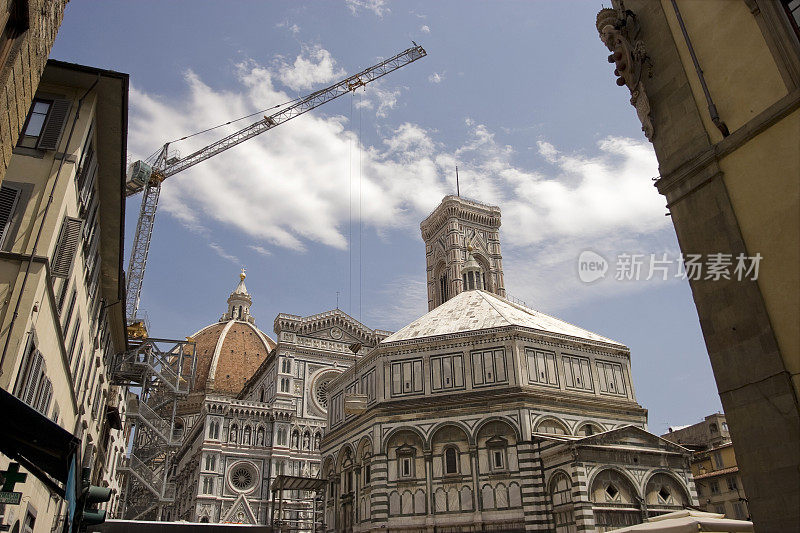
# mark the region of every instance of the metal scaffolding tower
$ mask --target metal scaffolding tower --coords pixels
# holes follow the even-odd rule
[[[183,439],[182,428],[176,427],[175,420],[178,402],[187,396],[193,384],[196,366],[196,344],[188,339],[184,341],[148,338],[129,340],[130,350],[116,356],[112,372],[112,383],[140,389],[138,405],[130,406],[127,415],[132,426],[133,440],[129,455],[120,459],[118,471],[124,473],[125,477],[121,499],[121,517],[128,519],[160,520],[164,507],[174,503],[175,486],[170,480],[174,456]]]

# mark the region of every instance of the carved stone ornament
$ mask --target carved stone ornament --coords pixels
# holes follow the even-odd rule
[[[642,79],[643,75],[651,76],[651,63],[642,41],[637,39],[639,32],[639,26],[634,13],[626,9],[620,0],[618,9],[610,8],[603,9],[598,13],[596,25],[601,40],[611,53],[607,60],[616,66],[615,73],[618,77],[617,84],[621,86],[627,86],[631,95],[630,102],[635,108],[644,133],[648,140],[652,142],[654,130],[650,115],[651,109]]]

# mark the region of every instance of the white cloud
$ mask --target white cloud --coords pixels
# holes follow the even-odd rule
[[[392,283],[385,286],[378,291],[381,301],[386,303],[369,310],[368,322],[372,328],[394,330],[407,324],[418,318],[427,311],[428,300],[427,295],[427,285],[423,276],[397,276]]]
[[[362,146],[345,116],[325,117],[311,112],[168,179],[161,195],[162,208],[193,231],[208,233],[212,247],[220,256],[237,263],[239,258],[222,250],[213,238],[213,224],[222,224],[250,238],[255,253],[270,253],[267,247],[303,251],[310,242],[345,250],[349,207],[349,163],[351,143],[360,161],[364,226],[379,232],[398,227],[417,234],[419,222],[454,188],[453,168],[458,163],[462,194],[503,207],[502,235],[507,287],[512,295],[551,311],[572,303],[578,294],[600,295],[614,284],[601,283],[579,292],[575,264],[581,250],[588,248],[606,255],[613,251],[658,252],[669,244],[669,221],[664,215],[663,200],[651,185],[650,176],[657,175],[657,163],[650,144],[626,138],[606,137],[584,152],[569,152],[543,139],[536,145],[541,163],[536,170],[515,165],[513,148],[497,142],[492,130],[468,117],[464,122],[468,135],[462,146],[448,148],[438,141],[434,132],[409,122],[388,131],[380,145]],[[129,139],[131,153],[141,155],[153,152],[153,130],[170,139],[290,99],[289,95],[275,87],[273,81],[284,74],[280,67],[269,68],[251,62],[237,67],[238,89],[225,91],[211,88],[191,72],[186,73],[187,95],[168,101],[132,88]],[[239,123],[176,144],[185,155],[243,126]],[[376,86],[368,105],[390,109],[402,98],[399,90]]]
[[[278,79],[285,85],[294,90],[304,90],[345,77],[345,70],[336,68],[336,63],[329,51],[318,46],[310,47],[304,46],[301,54],[297,56],[292,65],[282,62],[279,68]]]
[[[293,34],[297,35],[300,31],[300,27],[295,23],[291,24],[290,25],[288,21],[285,21],[278,23],[274,26],[277,28],[286,28]]]
[[[250,245],[247,247],[260,255],[265,256],[269,256],[273,254],[267,249],[262,246],[258,245]]]
[[[440,74],[436,72],[435,72],[428,77],[428,81],[435,84],[441,83],[444,79],[444,73]]]
[[[422,25],[420,28],[420,32],[427,34],[430,34],[431,31],[429,26],[427,25]]]
[[[371,12],[380,18],[389,13],[390,12],[386,0],[345,0],[345,4],[349,8],[353,15],[357,15],[362,10]]]
[[[240,263],[239,259],[237,256],[230,254],[223,249],[220,245],[214,242],[210,242],[208,245],[219,257],[237,264]]]
[[[382,118],[387,117],[389,110],[393,109],[397,106],[400,95],[405,87],[397,87],[390,89],[385,88],[385,84],[381,81],[377,81],[367,85],[363,91],[359,91],[355,96],[356,100],[354,105],[356,109],[362,108],[367,109],[375,109],[375,116]]]

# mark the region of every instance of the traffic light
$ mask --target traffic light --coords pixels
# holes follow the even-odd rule
[[[91,468],[83,467],[82,472],[80,495],[79,495],[74,523],[75,524],[74,531],[86,531],[87,526],[96,525],[104,523],[106,518],[106,511],[97,508],[97,504],[109,501],[111,497],[112,491],[110,488],[99,487],[90,484]]]

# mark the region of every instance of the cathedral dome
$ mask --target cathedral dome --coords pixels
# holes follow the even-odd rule
[[[192,339],[196,342],[197,356],[197,363],[193,393],[212,393],[230,396],[236,396],[276,345],[270,337],[255,326],[255,321],[249,310],[252,300],[244,284],[245,274],[244,269],[240,275],[240,282],[228,299],[228,310],[221,318],[219,322],[206,326],[193,335]]]

